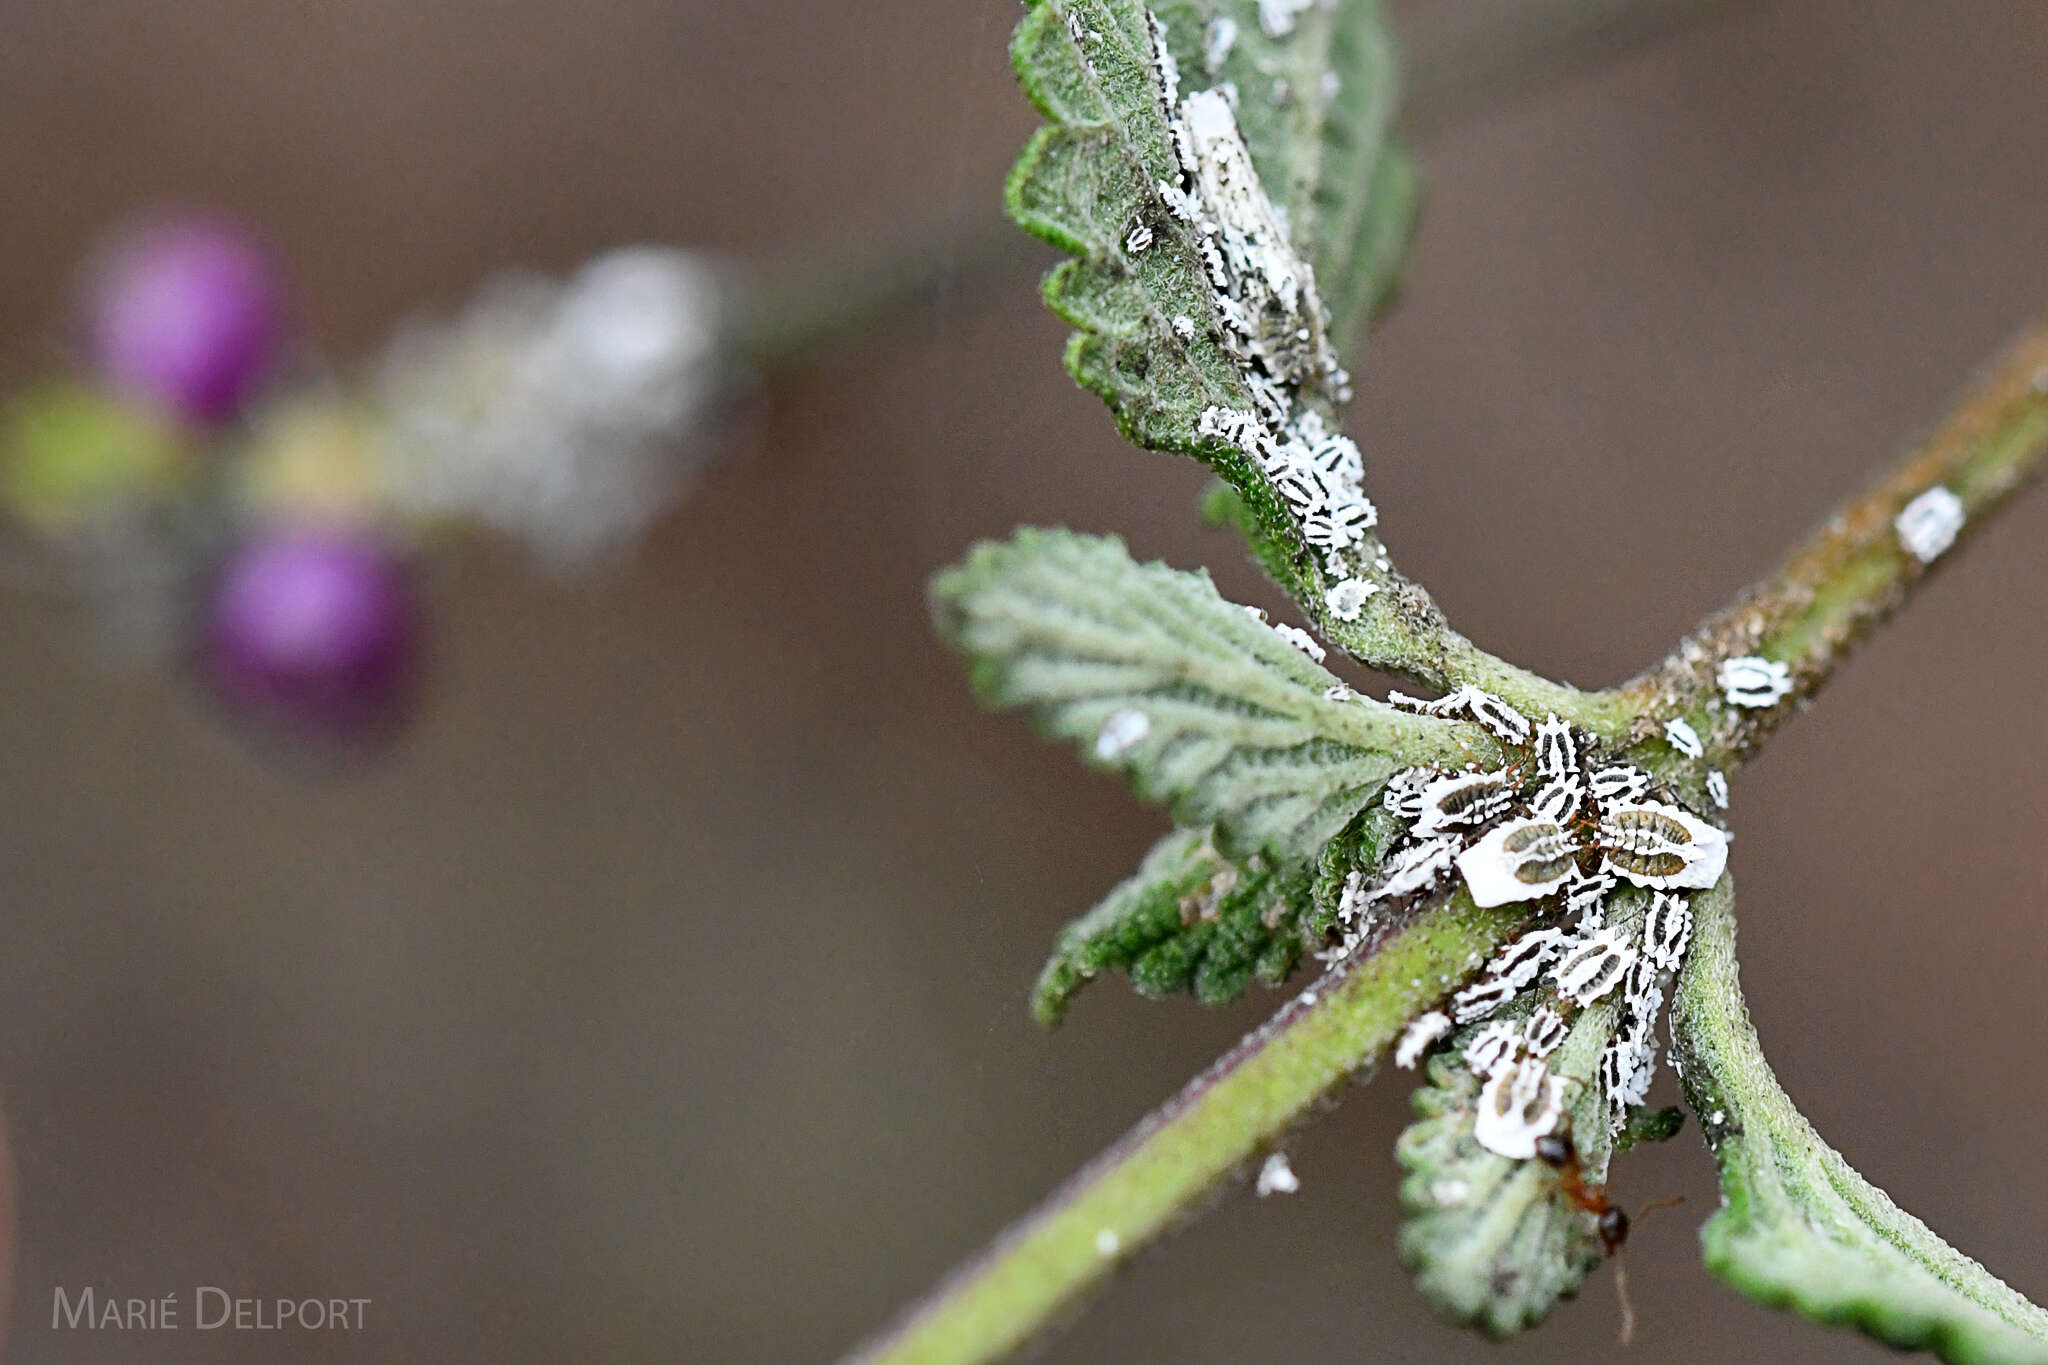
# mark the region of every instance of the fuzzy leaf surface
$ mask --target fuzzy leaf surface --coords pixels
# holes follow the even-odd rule
[[[1943,1240],[1857,1173],[1800,1115],[1767,1066],[1742,998],[1734,955],[1733,892],[1727,880],[1695,900],[1695,938],[1674,1006],[1672,1033],[1684,1085],[1720,1167],[1725,1206],[1701,1228],[1708,1267],[1743,1294],[1768,1306],[1792,1309],[1821,1324],[1853,1328],[1893,1347],[1931,1352],[1954,1365],[2041,1365],[2048,1360],[2048,1314]]]
[[[1063,931],[1033,993],[1033,1013],[1043,1026],[1058,1024],[1075,992],[1104,971],[1122,970],[1141,994],[1155,997],[1186,989],[1206,1004],[1222,1004],[1244,992],[1254,978],[1277,985],[1293,968],[1303,952],[1302,924],[1309,901],[1307,874],[1282,875],[1262,858],[1233,863],[1216,851],[1212,830],[1175,830],[1156,845],[1135,874]]]
[[[1426,1301],[1450,1320],[1504,1339],[1539,1323],[1561,1299],[1570,1298],[1604,1258],[1592,1217],[1564,1198],[1556,1172],[1540,1160],[1512,1160],[1485,1149],[1474,1135],[1481,1083],[1457,1054],[1474,1029],[1462,1030],[1427,1066],[1428,1083],[1413,1098],[1421,1119],[1403,1133],[1395,1152],[1406,1173],[1400,1192],[1409,1218],[1400,1235],[1400,1254]],[[1587,1181],[1603,1182],[1609,1156],[1604,1095],[1591,1078],[1616,1023],[1612,1006],[1602,1005],[1583,1013],[1551,1061],[1553,1071],[1576,1082],[1569,1110]]]
[[[1214,827],[1219,852],[1232,860],[1264,855],[1285,872],[1307,866],[1378,793],[1390,773],[1416,762],[1494,761],[1499,749],[1478,727],[1401,711],[1338,688],[1339,680],[1242,607],[1220,598],[1207,574],[1132,561],[1119,539],[1027,528],[1008,542],[984,543],[932,584],[935,618],[942,635],[971,661],[976,686],[993,705],[1031,708],[1045,733],[1077,742],[1092,762],[1127,773],[1140,795],[1169,804],[1177,823],[1190,828]]]
[[[1134,0],[1031,0],[1011,48],[1022,88],[1047,118],[1008,178],[1007,204],[1014,221],[1073,256],[1046,276],[1044,295],[1053,311],[1076,327],[1065,358],[1074,378],[1109,404],[1125,437],[1146,448],[1192,456],[1210,465],[1236,491],[1253,551],[1327,638],[1361,659],[1396,657],[1414,622],[1394,618],[1420,609],[1370,534],[1356,553],[1361,575],[1383,590],[1355,620],[1331,616],[1324,595],[1336,579],[1304,539],[1295,514],[1257,462],[1233,444],[1199,432],[1201,413],[1213,406],[1247,411],[1255,405],[1243,371],[1218,343],[1224,327],[1197,249],[1197,229],[1167,211],[1157,187],[1179,175],[1156,69],[1147,9]],[[1310,265],[1330,312],[1330,335],[1343,338],[1389,298],[1408,244],[1417,195],[1415,168],[1388,136],[1396,104],[1395,51],[1376,0],[1334,0],[1300,9],[1282,34],[1267,31],[1256,0],[1182,0],[1156,7],[1187,90],[1235,87],[1239,129],[1269,197],[1285,213],[1294,252]],[[1337,427],[1329,396],[1304,390],[1295,401]],[[1213,25],[1227,21],[1237,36],[1211,68]],[[1133,251],[1132,231],[1141,226],[1151,244]],[[1177,317],[1196,325],[1177,333]]]

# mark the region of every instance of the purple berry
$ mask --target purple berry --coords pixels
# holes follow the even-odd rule
[[[272,532],[241,547],[222,569],[212,597],[203,642],[203,665],[216,692],[236,711],[306,739],[348,740],[366,737],[402,722],[412,696],[419,634],[418,605],[405,565],[383,540],[361,529],[310,527]]]
[[[232,417],[272,368],[285,330],[285,289],[268,253],[245,230],[221,216],[186,215],[147,223],[119,239],[91,273],[83,318],[89,357],[113,388],[192,422],[213,423]]]

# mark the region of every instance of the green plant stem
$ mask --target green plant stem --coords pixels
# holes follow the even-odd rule
[[[864,1365],[943,1365],[997,1359],[1017,1348],[1245,1163],[1271,1146],[1308,1110],[1388,1048],[1407,1022],[1464,981],[1520,925],[1518,910],[1478,911],[1462,895],[1394,932],[1373,950],[1340,964],[985,1250],[953,1274],[891,1328],[849,1358]]]
[[[979,1361],[999,1358],[1022,1343],[1228,1175],[1272,1143],[1310,1107],[1387,1047],[1404,1024],[1444,995],[1513,930],[1514,920],[1454,904],[1414,921],[1368,954],[1341,965],[1145,1122],[852,1359],[874,1365]],[[1710,709],[1716,660],[1751,651],[1792,662],[1803,696],[1833,672],[1856,641],[1893,609],[1929,571],[1899,546],[1891,521],[1906,501],[1939,483],[1957,493],[1967,512],[1966,535],[2037,474],[2048,453],[2048,322],[2024,332],[1927,446],[1842,509],[1775,575],[1701,628],[1659,669],[1607,697],[1644,718]],[[1793,703],[1743,714],[1728,735],[1717,731],[1709,761],[1745,755]]]
[[[1649,727],[1660,717],[1688,715],[1707,742],[1706,762],[1729,767],[1748,758],[1760,741],[1827,681],[1862,640],[1955,552],[1952,548],[1926,566],[1903,547],[1893,522],[1906,503],[1939,485],[1958,496],[1967,514],[1959,542],[1976,532],[2017,493],[2039,476],[2048,457],[2048,318],[2033,323],[2003,352],[1930,440],[1834,513],[1771,577],[1752,587],[1690,634],[1662,664],[1616,691]],[[1719,704],[1716,670],[1721,659],[1754,654],[1788,665],[1794,689],[1780,704],[1748,711]]]
[[[1426,610],[1418,612],[1399,607],[1380,620],[1371,664],[1378,670],[1419,681],[1444,691],[1465,683],[1476,686],[1537,717],[1552,712],[1610,743],[1621,744],[1631,740],[1640,709],[1634,699],[1613,691],[1587,692],[1521,668],[1481,648],[1451,627],[1421,588],[1397,576],[1393,596],[1411,594],[1422,601]]]

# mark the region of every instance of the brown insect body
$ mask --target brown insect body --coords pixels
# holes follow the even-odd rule
[[[1608,1200],[1604,1186],[1589,1185],[1584,1178],[1575,1145],[1568,1134],[1554,1132],[1536,1139],[1536,1155],[1559,1172],[1559,1189],[1577,1209],[1595,1216],[1597,1231],[1607,1255],[1611,1257],[1621,1249],[1628,1235],[1629,1221],[1627,1214]]]

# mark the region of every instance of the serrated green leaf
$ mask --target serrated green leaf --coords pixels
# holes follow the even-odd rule
[[[1312,886],[1312,906],[1306,920],[1309,933],[1320,938],[1336,931],[1345,887],[1354,875],[1370,877],[1406,830],[1406,823],[1376,802],[1354,818],[1353,822],[1327,845],[1320,856]]]
[[[1179,825],[1214,826],[1221,853],[1236,860],[1263,853],[1284,870],[1305,866],[1372,800],[1392,771],[1417,762],[1493,761],[1498,746],[1477,727],[1401,711],[1339,689],[1337,679],[1244,609],[1220,598],[1206,573],[1135,563],[1118,540],[1027,528],[1009,542],[983,544],[932,584],[933,609],[940,632],[972,661],[975,684],[993,705],[1031,707],[1047,734],[1079,742],[1095,763],[1127,772],[1140,794],[1169,804]]]
[[[1419,184],[1413,161],[1391,138],[1399,97],[1399,59],[1378,0],[1338,0],[1305,8],[1278,34],[1267,31],[1257,0],[1170,0],[1155,7],[1189,90],[1224,83],[1235,89],[1240,128],[1258,171],[1275,201],[1285,208],[1295,250],[1310,262],[1340,338],[1374,315],[1390,297],[1408,251]],[[1235,25],[1235,37],[1218,65],[1209,64],[1209,37],[1219,20]]]
[[[1953,1365],[2040,1365],[2048,1360],[2048,1314],[1951,1246],[1860,1176],[1800,1115],[1767,1066],[1742,999],[1734,955],[1733,894],[1728,880],[1696,899],[1693,944],[1674,1004],[1672,1034],[1683,1083],[1720,1166],[1725,1206],[1701,1230],[1707,1265],[1737,1290],[1767,1306],[1792,1309],[1817,1322],[1856,1329],[1894,1347],[1932,1352]]]
[[[1632,1106],[1614,1136],[1614,1149],[1617,1154],[1643,1143],[1660,1143],[1671,1140],[1683,1129],[1684,1113],[1675,1106],[1656,1107]]]
[[[1395,1153],[1407,1173],[1400,1191],[1410,1218],[1400,1234],[1400,1254],[1426,1301],[1448,1318],[1501,1339],[1540,1322],[1561,1299],[1570,1298],[1605,1257],[1593,1218],[1564,1196],[1557,1171],[1539,1160],[1513,1160],[1484,1148],[1473,1134],[1481,1084],[1457,1053],[1474,1030],[1467,1029],[1428,1062],[1428,1082],[1413,1099],[1422,1119],[1403,1133]],[[1595,1185],[1604,1181],[1610,1153],[1604,1095],[1593,1078],[1600,1054],[1613,1034],[1617,1018],[1612,1004],[1585,1010],[1550,1061],[1552,1072],[1578,1082],[1568,1110],[1585,1180]]]
[[[1048,1028],[1059,1023],[1074,993],[1104,971],[1123,970],[1141,993],[1156,996],[1185,989],[1207,1004],[1223,1003],[1241,994],[1255,977],[1275,985],[1291,971],[1302,951],[1301,925],[1308,901],[1306,873],[1281,876],[1263,858],[1234,863],[1216,850],[1211,830],[1175,830],[1153,847],[1138,872],[1063,931],[1039,979],[1032,1001],[1034,1016]]]
[[[1221,316],[1197,249],[1197,230],[1166,210],[1157,187],[1179,176],[1145,8],[1134,0],[1032,0],[1011,48],[1020,83],[1048,120],[1011,171],[1008,206],[1017,223],[1076,256],[1047,275],[1047,305],[1077,328],[1066,361],[1076,380],[1108,402],[1125,437],[1147,448],[1193,456],[1209,464],[1238,492],[1243,525],[1263,565],[1329,639],[1359,658],[1428,673],[1427,653],[1413,647],[1417,621],[1433,613],[1424,596],[1394,575],[1377,540],[1368,535],[1341,576],[1306,543],[1295,514],[1257,462],[1227,440],[1200,432],[1200,416],[1211,406],[1249,412],[1256,404],[1241,365],[1220,347]],[[1305,8],[1277,35],[1264,29],[1256,0],[1178,0],[1156,10],[1190,89],[1233,87],[1239,129],[1266,191],[1287,219],[1293,249],[1312,269],[1330,314],[1330,334],[1341,337],[1389,296],[1407,244],[1417,193],[1413,165],[1387,140],[1395,102],[1395,58],[1376,0],[1338,0]],[[1333,616],[1325,595],[1339,577],[1361,577],[1379,592],[1362,611]],[[1207,59],[1209,24],[1225,18],[1235,24],[1237,37],[1213,72]],[[1331,396],[1311,386],[1292,400],[1335,430]],[[1151,244],[1134,252],[1128,242],[1141,225]],[[1176,333],[1176,318],[1197,323]]]

